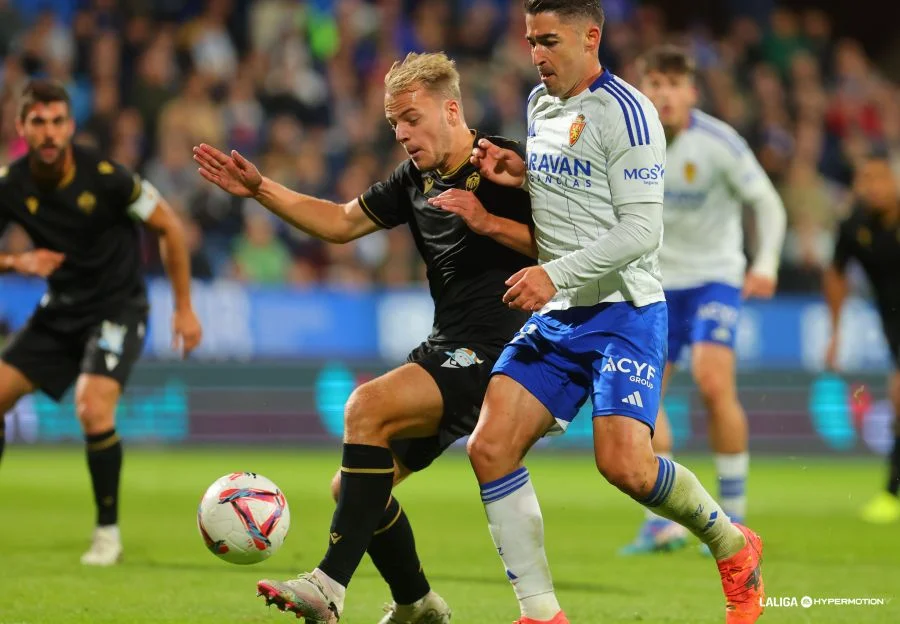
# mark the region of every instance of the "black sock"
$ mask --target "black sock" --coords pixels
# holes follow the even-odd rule
[[[409,605],[424,597],[431,589],[423,571],[416,550],[414,536],[408,518],[396,498],[392,497],[369,544],[368,552],[374,564],[390,587],[394,601],[401,605]]]
[[[118,492],[123,453],[121,441],[115,430],[112,429],[104,433],[85,436],[86,441],[87,461],[91,477],[97,513],[97,526],[117,525],[118,507]]]
[[[888,492],[897,497],[900,490],[900,435],[896,435],[893,449],[889,459],[889,476],[887,488]]]
[[[393,484],[393,456],[388,448],[357,444],[344,444],[340,492],[330,531],[329,546],[324,558],[318,567],[334,580],[346,587],[349,583],[367,549],[387,505]]]

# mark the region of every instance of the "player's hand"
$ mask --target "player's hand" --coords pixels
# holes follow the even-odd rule
[[[825,369],[829,371],[838,371],[838,354],[839,336],[835,331],[830,338],[825,353]]]
[[[13,256],[12,270],[20,274],[30,276],[37,276],[43,278],[47,278],[58,269],[65,259],[65,255],[61,253],[45,249],[36,249]]]
[[[472,152],[469,161],[478,168],[481,175],[487,179],[504,186],[521,187],[525,181],[526,171],[525,162],[517,153],[512,150],[498,147],[486,139],[481,138]]]
[[[201,144],[193,148],[193,158],[201,167],[197,170],[203,178],[215,184],[230,194],[241,197],[253,197],[257,193],[262,182],[262,175],[253,163],[246,159],[233,149],[230,156],[207,144]]]
[[[770,277],[753,272],[749,272],[745,277],[742,293],[742,297],[745,299],[753,298],[766,299],[772,298],[776,292],[777,281]]]
[[[172,320],[172,347],[176,352],[180,352],[183,358],[185,357],[199,345],[202,337],[202,327],[197,317],[192,308],[175,309]]]
[[[506,280],[506,285],[510,287],[503,297],[503,301],[511,308],[532,312],[539,310],[556,295],[557,289],[544,268],[537,266],[530,266],[519,271]]]
[[[454,188],[445,191],[436,197],[428,199],[429,204],[459,215],[470,229],[477,234],[489,235],[493,224],[494,216],[486,210],[475,194],[469,191]]]

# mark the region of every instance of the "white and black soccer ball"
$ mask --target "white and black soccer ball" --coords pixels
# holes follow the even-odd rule
[[[239,472],[226,475],[215,481],[206,491],[199,504],[197,520],[199,530],[208,549],[219,558],[234,564],[254,564],[268,559],[282,546],[290,525],[290,511],[284,494],[272,481],[255,473]]]

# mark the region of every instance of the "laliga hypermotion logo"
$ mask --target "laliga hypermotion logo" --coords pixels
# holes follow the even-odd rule
[[[582,132],[586,125],[586,120],[584,114],[578,114],[578,115],[571,125],[569,131],[569,143],[570,147],[575,145],[582,133]]]

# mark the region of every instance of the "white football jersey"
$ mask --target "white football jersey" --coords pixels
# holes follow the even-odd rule
[[[775,193],[772,184],[744,139],[729,125],[696,109],[692,113],[690,126],[681,132],[668,146],[664,212],[665,237],[659,255],[665,289],[691,288],[711,282],[718,282],[740,287],[743,283],[746,266],[743,244],[742,205]]]
[[[663,203],[663,180],[666,164],[666,139],[655,108],[649,100],[636,89],[605,70],[589,88],[566,100],[549,95],[542,84],[533,90],[528,100],[528,130],[526,164],[540,265],[589,246],[619,222],[617,208],[630,203]],[[560,290],[543,310],[595,305],[599,303],[629,301],[641,306],[664,300],[657,256],[658,247],[599,279],[574,288]]]

